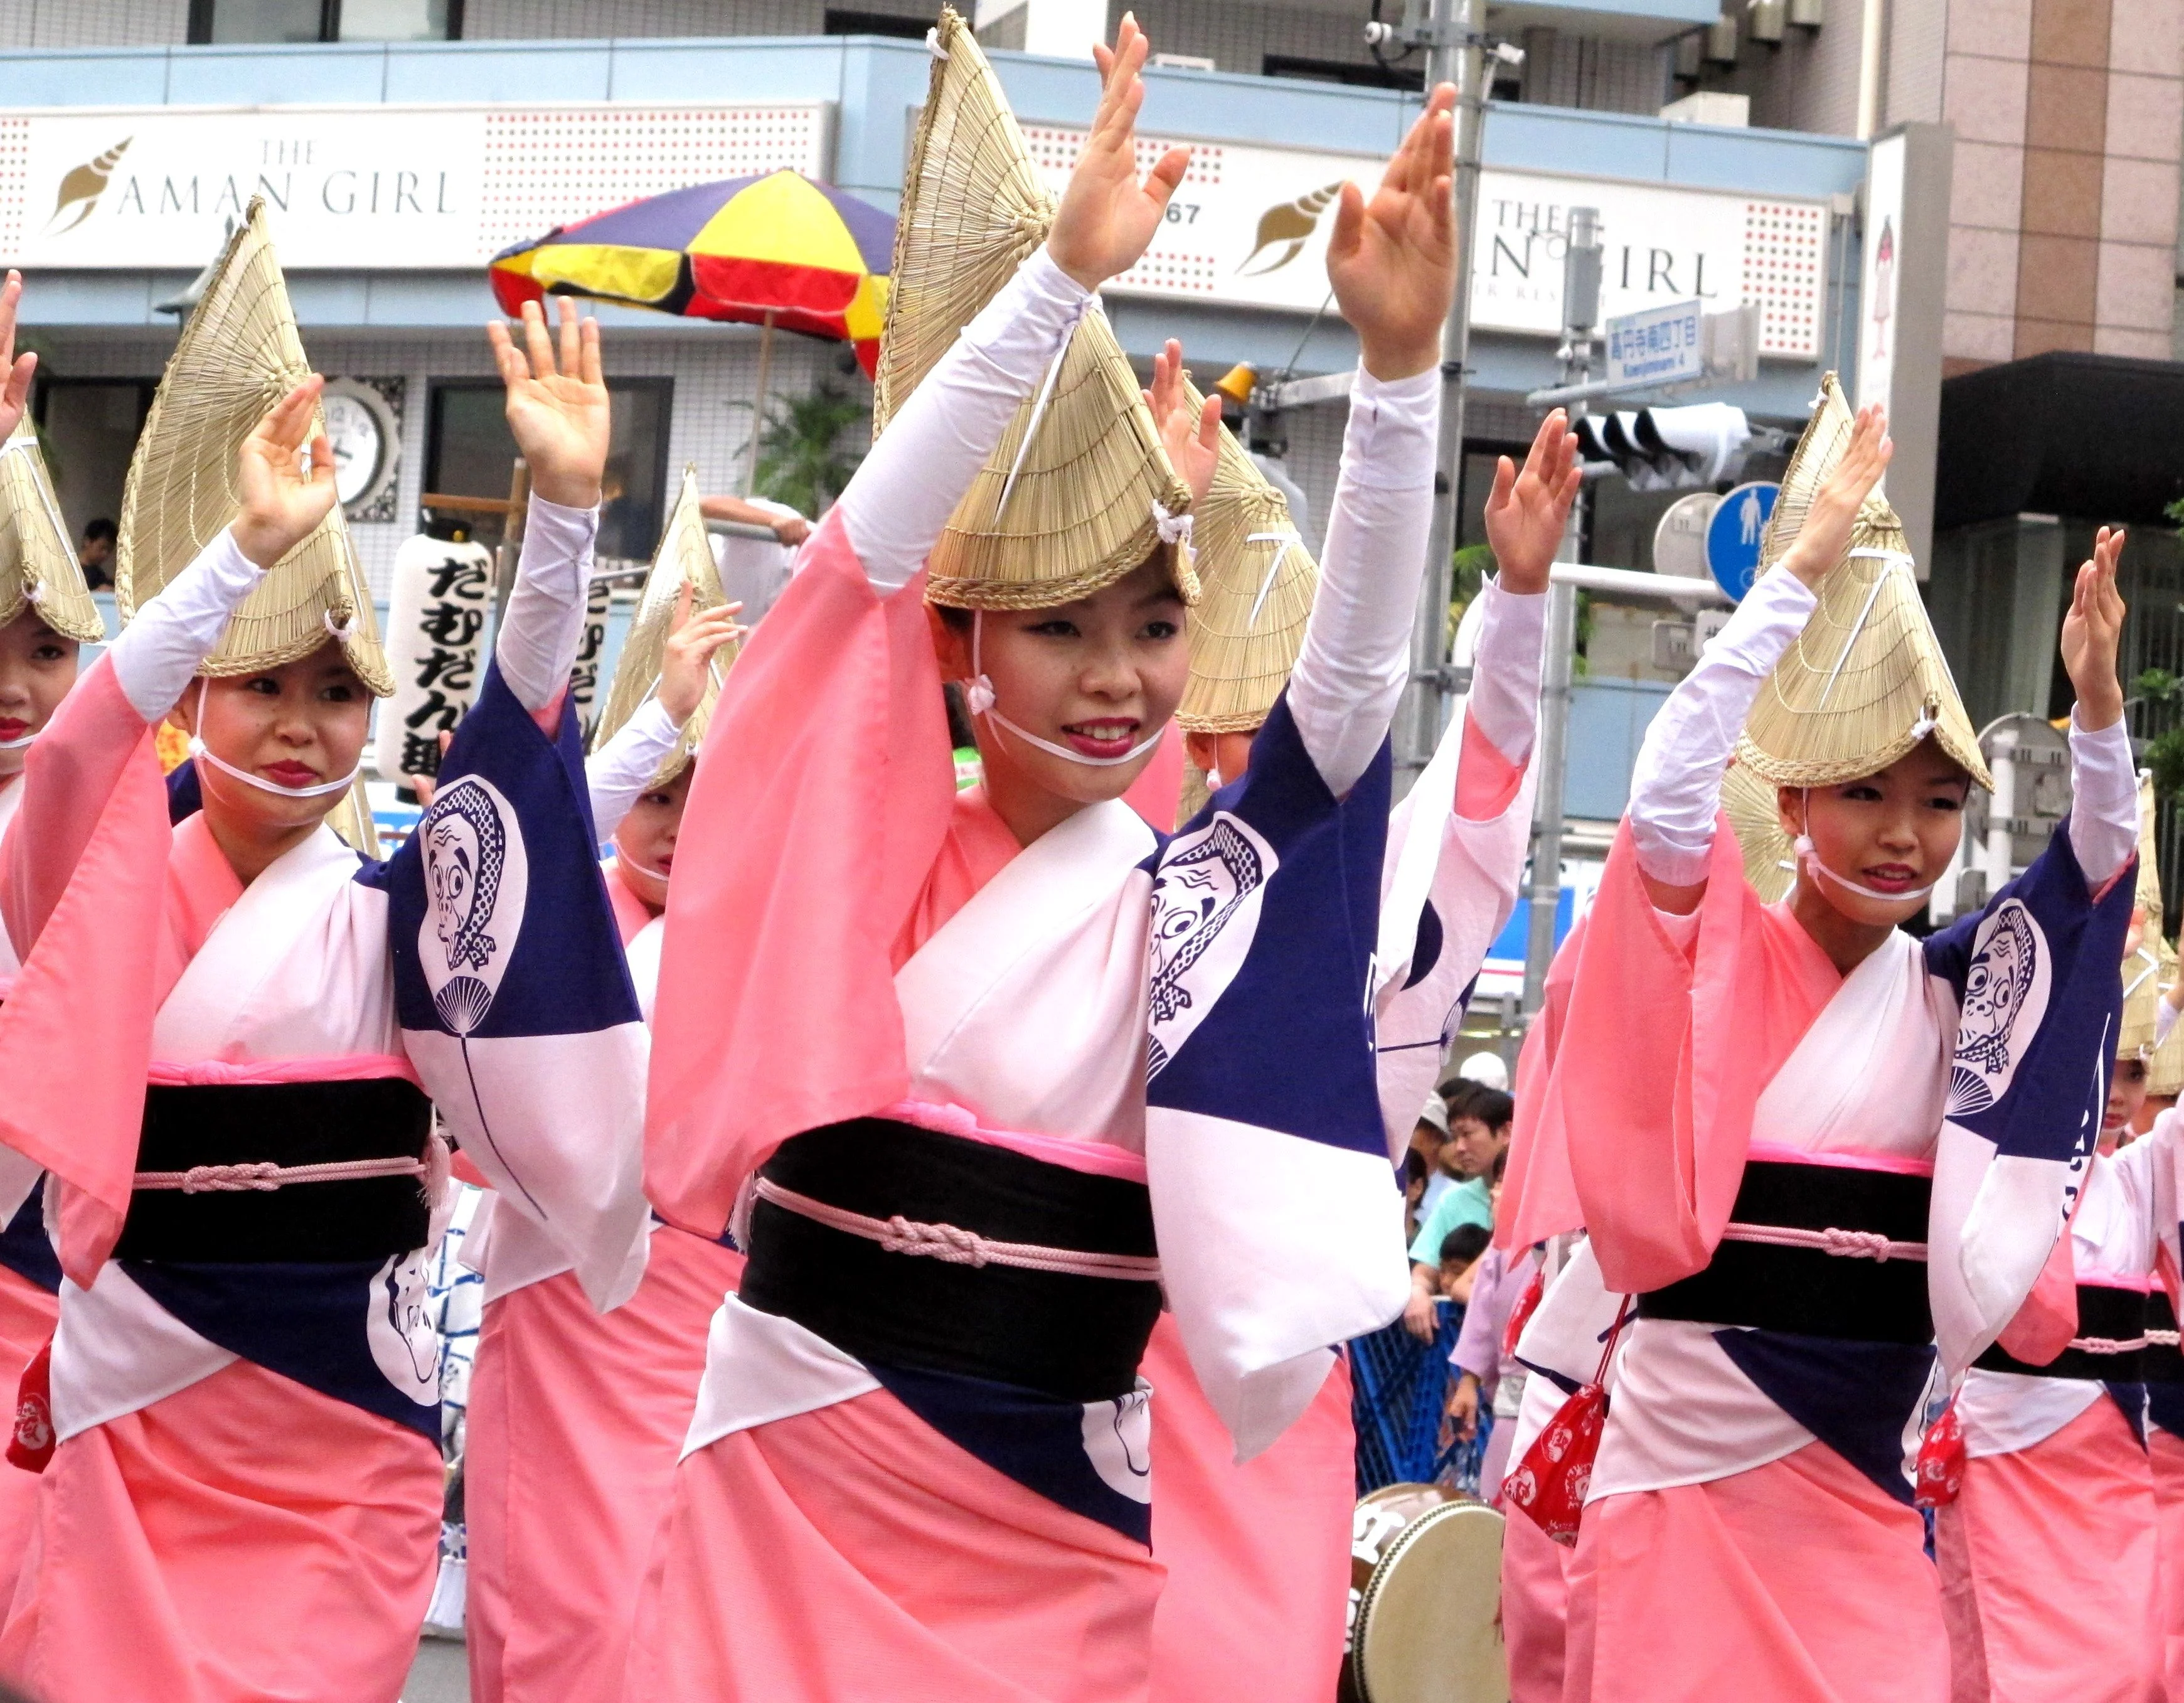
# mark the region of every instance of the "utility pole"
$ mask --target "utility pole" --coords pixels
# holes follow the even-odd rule
[[[1559,904],[1567,741],[1574,649],[1577,589],[1568,583],[1551,583],[1544,642],[1541,700],[1535,760],[1540,764],[1533,839],[1523,1011],[1527,1019],[1537,1014],[1542,1003],[1545,980],[1553,956]],[[1598,321],[1602,265],[1597,209],[1573,208],[1564,258],[1564,337],[1559,353],[1563,385],[1583,384],[1590,377],[1594,330]],[[1582,486],[1569,513],[1557,561],[1575,564],[1580,556],[1585,499]],[[1585,409],[1581,399],[1572,405],[1573,417]]]
[[[1407,0],[1402,36],[1427,46],[1427,87],[1452,81],[1459,92],[1455,119],[1453,187],[1458,270],[1455,293],[1442,338],[1442,390],[1434,506],[1424,586],[1413,634],[1411,683],[1397,718],[1395,754],[1399,793],[1425,767],[1440,740],[1452,684],[1449,670],[1448,614],[1462,457],[1473,265],[1487,85],[1485,41],[1480,31],[1485,0],[1432,0],[1422,30],[1416,19],[1419,0]]]

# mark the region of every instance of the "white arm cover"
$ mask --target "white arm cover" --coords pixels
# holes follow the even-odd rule
[[[2098,891],[2125,865],[2138,844],[2137,775],[2127,730],[2122,722],[2093,733],[2081,730],[2074,707],[2069,738],[2072,762],[2073,797],[2070,832],[2071,846],[2091,890]]]
[[[674,749],[682,729],[655,696],[646,700],[606,745],[586,760],[586,775],[596,836],[603,842],[611,839],[634,802],[644,792],[666,757]]]
[[[148,723],[159,720],[176,705],[203,659],[217,646],[229,616],[262,579],[262,572],[242,555],[230,530],[224,529],[192,561],[137,613],[109,647],[114,673],[131,704]]]
[[[2164,998],[2157,1005],[2156,1019],[2156,1047],[2165,1044],[2177,1021],[2178,1014],[2176,1009]]]
[[[1780,656],[1802,630],[1817,602],[1814,594],[1793,575],[1780,570],[1762,577],[1657,714],[1646,735],[1634,769],[1627,815],[1641,871],[1669,885],[1693,886],[1706,879],[1719,807],[1721,779],[1759,688]]]
[[[546,709],[566,687],[581,643],[599,516],[598,509],[574,509],[549,502],[534,494],[530,499],[516,577],[495,639],[495,654],[504,681],[523,706],[535,715]]]
[[[967,327],[879,437],[838,501],[849,538],[874,588],[884,595],[912,578],[1023,400],[1033,393],[1092,296],[1055,264],[1043,245]]]
[[[1384,739],[1409,671],[1409,647],[1431,518],[1434,467],[1441,382],[1438,369],[1384,384],[1360,368],[1352,395],[1338,484],[1329,517],[1319,584],[1289,689],[1289,704],[1303,742],[1329,790],[1340,797],[1354,786]]]
[[[1479,594],[1483,608],[1468,709],[1480,732],[1512,765],[1522,765],[1529,757],[1535,735],[1540,684],[1547,594],[1519,595],[1505,591],[1495,581],[1487,581]]]

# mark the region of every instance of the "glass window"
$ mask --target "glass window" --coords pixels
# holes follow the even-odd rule
[[[191,0],[187,39],[193,43],[304,43],[331,42],[452,40],[460,37],[462,0]]]
[[[338,39],[345,41],[426,41],[454,39],[460,31],[450,28],[451,0],[338,0]]]
[[[598,550],[599,556],[641,560],[650,557],[664,520],[673,380],[666,378],[608,380],[613,423]],[[504,391],[496,381],[448,380],[433,383],[430,394],[426,489],[434,494],[502,498],[508,495],[516,449],[504,418]]]

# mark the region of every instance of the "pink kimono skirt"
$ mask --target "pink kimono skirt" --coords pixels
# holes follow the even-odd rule
[[[1507,1660],[1512,1703],[1561,1703],[1564,1692],[1564,1648],[1568,1613],[1568,1572],[1573,1550],[1552,1540],[1529,1516],[1510,1510],[1504,1528],[1501,1579],[1501,1615]],[[1507,1428],[1513,1432],[1515,1421],[1507,1421]]]
[[[2184,1703],[2184,1440],[2157,1426],[2148,1426],[2148,1451],[2156,1503],[2159,1530],[2159,1605],[2164,1629],[2165,1678],[2168,1695],[2173,1703]]]
[[[12,1270],[0,1266],[0,1399],[12,1404],[21,1371],[53,1336],[58,1316],[58,1298]],[[31,1533],[39,1476],[0,1462],[0,1605],[12,1600],[20,1575],[23,1557]]]
[[[443,1494],[440,1454],[427,1438],[242,1360],[171,1396],[64,1440],[40,1479],[36,1522],[12,1611],[0,1636],[0,1672],[45,1703],[393,1703],[404,1686],[435,1577]]]
[[[1244,1466],[1234,1464],[1232,1443],[1192,1375],[1172,1315],[1162,1314],[1152,1333],[1142,1371],[1152,1388],[1153,1550],[1168,1573],[1154,1617],[1152,1696],[1156,1703],[1197,1703],[1231,1696],[1262,1703],[1325,1703],[1334,1694],[1342,1661],[1350,1577],[1350,1540],[1356,1484],[1351,1381],[1346,1360],[1337,1360],[1310,1407],[1276,1443]]]
[[[1141,1545],[1013,1482],[939,1433],[883,1390],[727,1435],[685,1458],[644,1589],[626,1695],[648,1703],[1143,1703],[1148,1695],[1152,1616],[1163,1572]]]
[[[1958,1703],[2158,1703],[2164,1695],[2164,1635],[2157,1597],[2157,1513],[2148,1454],[2114,1401],[2103,1392],[2092,1406],[2052,1436],[2023,1450],[1969,1460],[1959,1499],[1936,1515],[1936,1551],[1944,1579]]]
[[[1921,1517],[1817,1441],[1779,1460],[1709,1482],[1612,1495],[1586,1507],[1570,1570],[1565,1703],[1942,1703],[1949,1693],[1949,1651],[1936,1572],[1924,1554]]]
[[[670,1226],[652,1232],[644,1279],[632,1299],[609,1314],[596,1314],[571,1272],[526,1286],[495,1300],[485,1311],[470,1393],[465,1473],[468,1549],[466,1616],[472,1703],[596,1699],[610,1703],[620,1695],[640,1585],[696,1402],[710,1318],[742,1273],[740,1254]]]

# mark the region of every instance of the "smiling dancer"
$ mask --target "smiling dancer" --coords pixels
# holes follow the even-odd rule
[[[427,1091],[482,1170],[568,1251],[600,1305],[626,1295],[641,1270],[643,1204],[634,1186],[644,1040],[591,845],[567,692],[608,422],[593,331],[565,317],[559,358],[534,309],[521,354],[495,327],[513,433],[534,474],[526,546],[480,703],[454,738],[432,810],[392,863],[366,863],[324,826],[361,761],[370,696],[389,683],[336,503],[331,457],[259,204],[252,204],[178,345],[131,470],[118,594],[134,617],[33,747],[0,876],[0,905],[26,962],[0,1018],[0,1143],[52,1172],[63,1286],[57,1334],[25,1390],[49,1406],[52,1433],[29,1560],[0,1642],[0,1668],[51,1703],[154,1697],[180,1703],[390,1703],[399,1693],[433,1576],[442,1492],[436,1342],[423,1314],[425,1255],[437,1232],[447,1154],[431,1131]],[[203,810],[170,827],[152,729],[166,716],[188,729],[203,772]]]
[[[2159,1264],[2176,1269],[2176,1120],[2133,1141],[2129,1124],[2145,1097],[2148,1059],[2155,1047],[2160,896],[2153,842],[2151,784],[2142,784],[2137,935],[2125,960],[2123,1013],[2098,1148],[2054,1268],[2060,1279],[2044,1343],[2014,1330],[1975,1363],[1955,1400],[1964,1451],[1960,1493],[1936,1510],[1935,1544],[1948,1616],[1956,1703],[2158,1703],[2164,1695],[2165,1640],[2159,1591],[2159,1518],[2149,1450],[2144,1362],[2149,1291]],[[2124,535],[2102,529],[2095,557],[2112,566]]]
[[[1529,834],[1530,790],[1524,783],[1535,719],[1546,578],[1577,484],[1574,441],[1558,410],[1544,422],[1523,470],[1502,457],[1485,511],[1500,576],[1485,585],[1475,683],[1430,766],[1390,822],[1374,992],[1380,1092],[1392,1158],[1407,1144],[1485,952],[1513,910]],[[1154,1698],[1183,1703],[1228,1693],[1317,1703],[1335,1685],[1345,1641],[1356,1449],[1347,1363],[1337,1357],[1307,1413],[1267,1452],[1241,1466],[1192,1373],[1172,1315],[1155,1326],[1144,1368],[1154,1388],[1155,1555],[1169,1570],[1155,1622]],[[1291,674],[1319,575],[1275,492],[1224,430],[1208,494],[1195,513],[1204,599],[1191,616],[1191,676],[1179,712],[1193,764],[1218,791],[1248,774],[1253,741]],[[1332,582],[1373,583],[1379,565],[1422,556],[1430,515],[1435,409],[1354,410],[1327,546]],[[1173,344],[1156,363],[1154,401],[1171,445],[1184,445],[1204,405],[1180,376],[1180,351]],[[1329,254],[1339,290],[1367,207],[1351,191]],[[1376,564],[1369,577],[1348,565],[1350,556]]]
[[[1579,956],[1548,1093],[1587,1242],[1526,1326],[1518,1353],[1571,1387],[1594,1379],[1620,1296],[1635,1315],[1613,1343],[1613,1387],[1571,1569],[1566,1700],[1675,1703],[1756,1693],[1797,1703],[1939,1703],[1949,1692],[1948,1641],[1905,1460],[1932,1389],[1947,1388],[2012,1320],[2046,1263],[2088,1160],[2114,1032],[2137,809],[2114,660],[2122,611],[2109,554],[2081,568],[2061,642],[2075,690],[2073,817],[2030,870],[1975,914],[1922,943],[1900,930],[1956,850],[1965,796],[1986,770],[1924,614],[1895,517],[1875,491],[1891,451],[1878,410],[1850,416],[1831,377],[1788,472],[1763,577],[1652,724]],[[1719,812],[1723,774],[1732,756],[1776,790],[1775,831],[1799,878],[1782,905],[1762,905]],[[1542,1490],[1521,1465],[1509,1490],[1515,1518]],[[1527,1234],[1579,1228],[1530,1217]]]
[[[1173,150],[1139,182],[1132,132],[1147,42],[1127,15],[1102,66],[1101,106],[1045,241],[959,336],[944,327],[910,396],[882,387],[891,419],[732,676],[708,740],[737,761],[700,763],[680,857],[656,1017],[647,1180],[663,1214],[709,1233],[738,1205],[750,1263],[714,1324],[705,1386],[641,1613],[629,1695],[649,1698],[1127,1703],[1145,1697],[1159,1566],[1150,1553],[1143,1348],[1166,1289],[1202,1387],[1246,1457],[1273,1443],[1324,1382],[1331,1343],[1395,1315],[1407,1284],[1364,1009],[1389,798],[1385,735],[1402,681],[1418,562],[1373,585],[1329,584],[1241,790],[1165,846],[1122,801],[1182,695],[1184,611],[1196,590],[1176,511],[1186,497],[1091,292],[1140,255],[1188,159]],[[1451,242],[1447,176],[1412,164],[1448,159],[1451,89],[1440,89],[1404,149],[1387,214],[1363,239],[1378,285],[1361,314],[1361,407],[1439,382],[1382,357],[1429,343],[1446,300]],[[987,781],[956,796],[939,688],[944,673],[968,681]],[[950,54],[968,31],[950,15],[937,41]]]
[[[545,1245],[514,1261],[493,1257],[494,1240],[506,1231],[536,1243],[527,1223],[493,1197],[485,1233],[490,1282],[469,1397],[464,1498],[468,1534],[466,1628],[471,1702],[614,1698],[619,1694],[639,1585],[697,1397],[710,1317],[740,1276],[742,1258],[732,1247],[655,1221],[643,1282],[626,1304],[603,1315],[593,1309],[568,1260]],[[668,883],[697,747],[719,690],[719,653],[742,637],[713,562],[694,480],[685,477],[621,653],[587,770],[595,830],[616,846],[606,882],[641,1010],[649,1015],[656,988]]]

